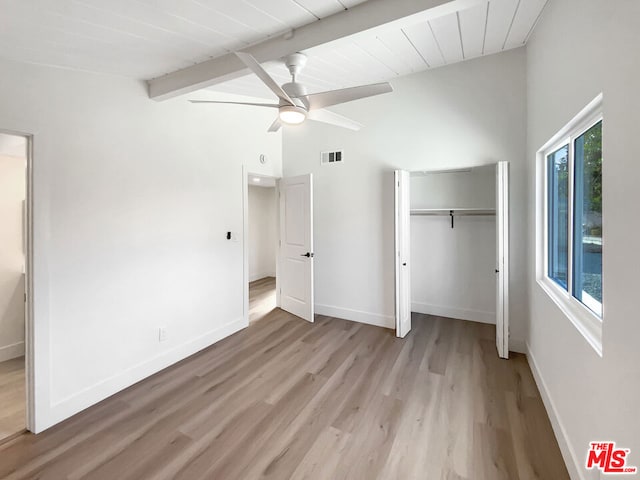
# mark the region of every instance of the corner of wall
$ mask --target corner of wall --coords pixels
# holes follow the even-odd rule
[[[564,461],[570,476],[572,480],[587,480],[582,474],[581,464],[578,460],[575,452],[570,443],[569,438],[546,384],[542,376],[535,358],[528,343],[528,341],[525,345],[525,350],[530,368],[544,404],[547,414],[549,418]]]

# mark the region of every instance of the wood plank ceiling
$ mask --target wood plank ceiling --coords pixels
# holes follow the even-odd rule
[[[422,23],[390,28],[381,27],[305,51],[308,56],[308,63],[297,80],[306,85],[310,92],[315,92],[381,81],[390,81],[395,77],[405,75],[515,48],[525,45],[544,7],[548,0],[492,0],[469,8]],[[248,75],[231,81],[215,85],[211,90],[270,99],[271,94],[255,76]],[[273,62],[265,66],[272,76],[281,83],[290,81],[286,68],[279,62]]]
[[[142,79],[150,79],[238,49],[312,22],[355,5],[363,0],[0,0],[0,57],[33,63],[57,66]]]
[[[27,62],[143,79],[153,78],[261,41],[352,7],[363,0],[0,0],[0,57]],[[299,78],[313,92],[379,81],[521,46],[525,44],[547,0],[491,0],[468,9],[434,19],[423,24],[408,24],[390,29],[381,27],[311,49],[307,66]],[[272,96],[255,77],[249,75],[211,88],[217,91],[267,98]],[[281,84],[290,80],[282,63],[273,62],[265,66]]]

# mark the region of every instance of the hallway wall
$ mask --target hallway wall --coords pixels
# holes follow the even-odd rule
[[[0,134],[0,362],[24,355],[25,308],[24,297],[25,290],[24,277],[24,227],[23,223],[24,203],[26,196],[26,139],[23,137]]]

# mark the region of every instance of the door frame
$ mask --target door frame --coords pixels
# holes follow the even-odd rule
[[[504,221],[505,225],[503,230],[504,260],[506,267],[500,268],[500,275],[501,279],[506,286],[503,306],[505,319],[503,335],[503,349],[506,349],[506,356],[503,352],[499,352],[502,358],[508,358],[509,332],[509,288],[510,284],[509,271],[509,240],[510,236],[509,221],[509,161],[499,161],[482,165],[475,165],[450,169],[433,169],[435,170],[421,169],[407,170],[410,174],[414,172],[443,173],[448,173],[463,172],[473,168],[494,165],[496,169],[505,172],[505,178],[503,195],[507,197],[507,202]],[[397,253],[397,243],[394,241],[394,258],[396,265],[394,274],[396,288],[395,303],[396,336],[400,337],[400,332],[398,328],[399,322],[399,273]],[[394,228],[397,242],[397,221],[399,212],[397,206],[397,195],[394,194],[395,201],[394,210],[394,217],[396,224]],[[498,198],[496,198],[496,226],[499,221],[498,209],[505,206],[498,205]],[[496,315],[499,310],[497,294],[496,295]],[[498,187],[498,178],[496,175],[496,192]],[[498,325],[496,320],[496,340]],[[394,182],[398,181],[394,174]],[[496,247],[498,244],[498,238],[496,238]],[[498,259],[496,256],[496,265],[498,265]],[[411,264],[407,267],[411,269]]]
[[[242,199],[243,221],[242,239],[243,247],[243,319],[244,327],[249,326],[249,249],[248,244],[249,240],[248,227],[249,206],[248,204],[249,176],[256,176],[262,178],[269,178],[275,180],[276,205],[276,286],[276,307],[280,308],[280,257],[279,253],[280,233],[280,218],[279,205],[280,187],[279,182],[282,177],[253,172],[243,165],[242,170]]]
[[[496,307],[496,345],[500,358],[509,359],[509,333],[510,329],[509,295],[510,278],[509,271],[510,266],[509,249],[510,229],[509,216],[510,205],[509,190],[509,161],[501,161],[496,163],[496,270],[497,276]]]
[[[25,409],[26,413],[24,430],[35,431],[35,391],[34,384],[35,380],[34,369],[35,362],[34,341],[33,289],[34,279],[34,272],[33,263],[34,253],[33,230],[33,152],[34,134],[8,129],[0,128],[0,133],[26,138],[27,152],[26,150],[25,195],[24,231],[25,237],[25,315],[24,321],[25,325],[24,345],[25,351]],[[0,442],[7,441],[15,436],[12,436]]]

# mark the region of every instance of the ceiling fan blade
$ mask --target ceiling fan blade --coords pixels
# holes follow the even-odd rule
[[[280,119],[279,116],[278,116],[269,128],[268,131],[269,132],[276,132],[281,128],[282,124]]]
[[[362,124],[338,114],[324,109],[309,111],[308,114],[308,119],[341,127],[356,131],[360,130],[363,126]]]
[[[359,99],[391,92],[394,90],[390,83],[381,83],[347,88],[308,95],[302,98],[306,99],[310,110],[320,109],[330,106],[348,102]]]
[[[285,103],[291,105],[295,105],[293,101],[289,96],[263,68],[252,55],[242,52],[235,52],[238,57],[252,72],[256,74],[265,85],[281,100]]]
[[[277,104],[270,104],[258,103],[244,102],[222,101],[198,100],[189,100],[189,102],[197,104],[227,104],[240,105],[255,106],[264,107],[277,108],[280,106]]]

